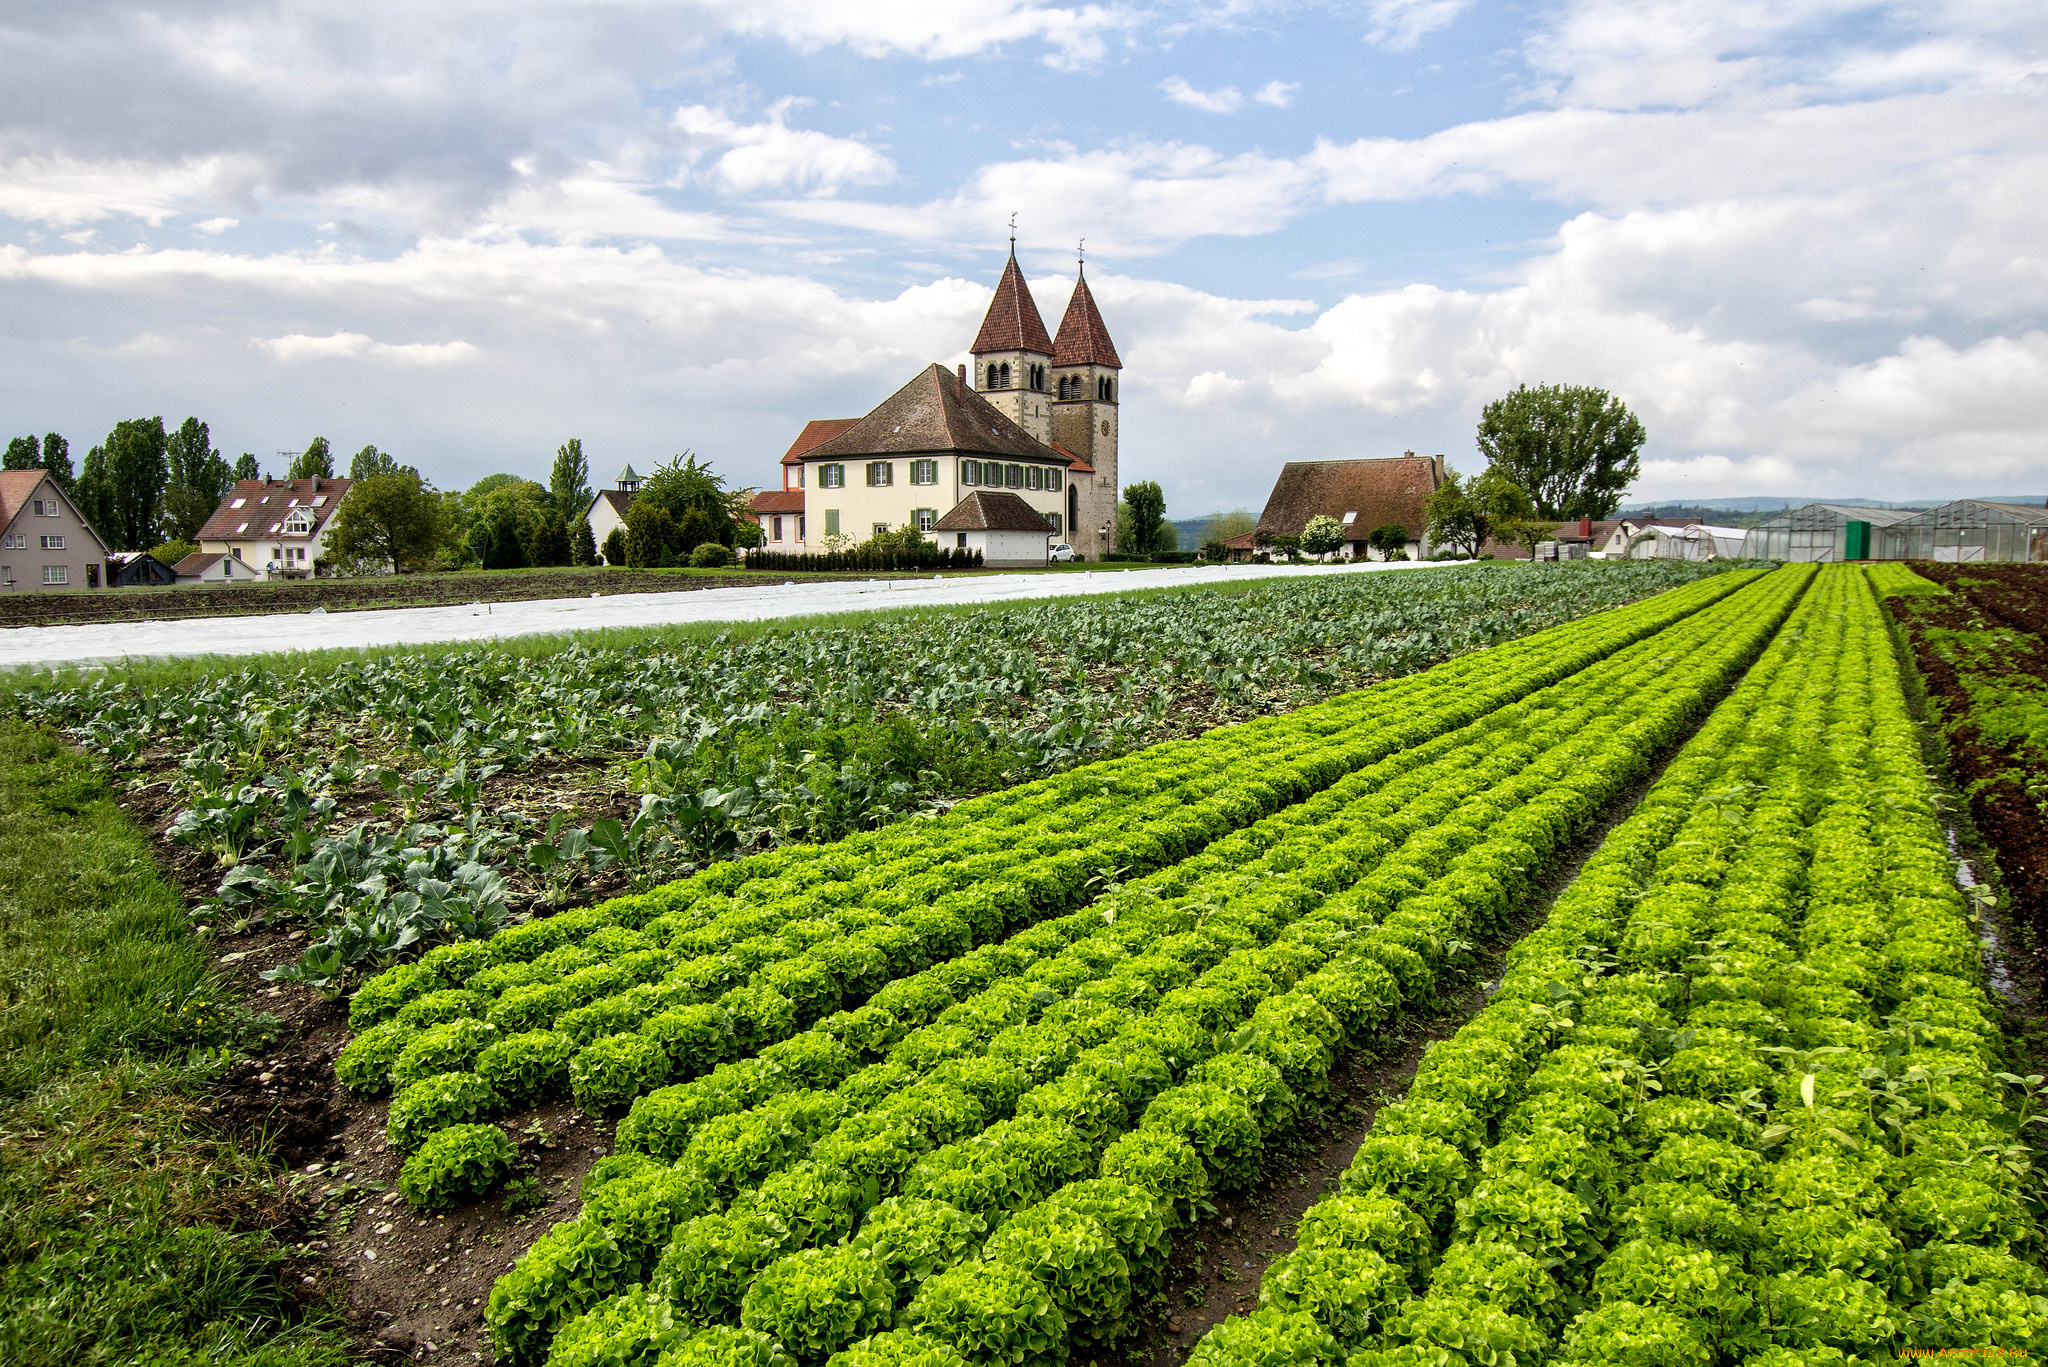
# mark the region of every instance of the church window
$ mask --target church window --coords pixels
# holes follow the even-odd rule
[[[1012,464],[1004,467],[1004,482],[1005,486],[1012,489],[1021,488],[1023,484],[1023,469],[1021,465]]]
[[[916,460],[911,463],[911,483],[915,485],[936,485],[938,478],[937,462],[933,460]]]
[[[1097,398],[1102,401],[1113,401],[1113,383],[1107,376],[1097,380]]]
[[[877,462],[869,462],[866,467],[866,482],[869,487],[890,487],[893,483],[893,462],[881,461]]]
[[[981,481],[982,467],[981,462],[973,460],[963,460],[960,467],[961,471],[960,478],[962,486],[969,486],[978,485]]]

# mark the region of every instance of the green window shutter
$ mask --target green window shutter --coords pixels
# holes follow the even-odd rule
[[[835,509],[828,509],[825,513],[825,530],[827,535],[836,535],[840,532],[839,511]]]

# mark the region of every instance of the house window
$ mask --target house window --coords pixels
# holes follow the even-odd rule
[[[866,466],[866,482],[869,487],[887,487],[893,485],[893,461],[870,462]]]
[[[936,485],[938,478],[938,465],[936,460],[928,460],[911,461],[911,483],[915,485]]]
[[[982,470],[981,462],[973,460],[962,460],[961,465],[961,482],[963,486],[972,486],[977,485],[981,482]]]
[[[1349,526],[1353,524],[1357,517],[1356,511],[1346,511],[1341,520],[1342,525]]]
[[[66,549],[66,537],[61,534],[49,534],[41,536],[41,548],[45,550],[61,550]]]
[[[828,509],[825,513],[825,532],[827,536],[836,536],[840,533],[839,511],[835,509]]]
[[[0,537],[0,546],[9,549],[14,548],[15,542],[14,534],[9,533]]]
[[[68,583],[68,567],[61,565],[45,565],[43,569],[43,583],[47,585],[64,585]]]
[[[237,525],[236,530],[236,534],[240,534],[246,532],[249,524],[245,521]]]
[[[0,585],[12,585],[14,581],[11,566],[0,565]]]
[[[775,515],[772,519],[772,539],[780,543],[784,538],[783,518]]]
[[[1062,514],[1056,512],[1045,514],[1051,523],[1055,534],[1062,534],[1064,530]]]
[[[797,540],[802,542],[805,538],[805,516],[799,515],[797,519]]]
[[[245,506],[246,498],[235,498],[230,502],[230,507],[234,509],[239,509]]]
[[[961,549],[966,549],[968,544],[967,534],[964,532],[956,533],[956,548]]]
[[[914,509],[913,516],[914,524],[919,532],[929,532],[933,531],[938,516],[935,509],[928,508]]]
[[[312,530],[312,517],[309,511],[302,509],[297,509],[282,523],[285,535],[306,535]]]
[[[1042,486],[1042,472],[1040,467],[1031,466],[1026,469],[1026,488],[1033,491],[1039,491]]]
[[[1050,469],[1045,472],[1044,488],[1052,492],[1060,492],[1063,487],[1063,473],[1057,469]]]
[[[844,486],[845,479],[844,466],[840,464],[828,464],[820,466],[820,488],[838,488]]]
[[[1023,487],[1024,469],[1021,465],[1012,464],[1005,467],[1003,483],[1008,488],[1014,489]]]
[[[239,545],[232,548],[232,555],[237,560],[242,559],[242,549]]]

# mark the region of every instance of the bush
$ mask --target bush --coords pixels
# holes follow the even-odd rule
[[[535,1030],[500,1040],[484,1049],[477,1057],[475,1071],[513,1106],[526,1106],[548,1100],[568,1089],[570,1061],[577,1054],[577,1045],[569,1036],[555,1031]]]
[[[440,1210],[487,1195],[512,1169],[518,1156],[513,1145],[495,1124],[461,1124],[438,1131],[407,1159],[398,1178],[400,1189],[413,1209]]]
[[[741,1324],[771,1336],[803,1363],[820,1363],[841,1348],[890,1326],[896,1291],[875,1262],[858,1249],[842,1246],[833,1248],[809,1248],[771,1264],[754,1281],[743,1299]]]
[[[607,566],[624,566],[627,562],[627,539],[624,527],[614,527],[608,534],[601,549],[601,554]]]
[[[402,1153],[415,1150],[436,1132],[450,1126],[486,1120],[503,1109],[502,1099],[479,1075],[467,1072],[449,1072],[425,1078],[404,1089],[391,1103],[387,1126],[387,1141]]]
[[[717,542],[706,542],[697,546],[690,554],[689,563],[693,568],[723,568],[732,565],[734,561],[733,553],[725,546]]]
[[[598,1039],[578,1052],[568,1065],[571,1085],[577,1107],[593,1117],[600,1117],[613,1107],[625,1105],[665,1082],[670,1061],[659,1043],[636,1034],[621,1034]]]

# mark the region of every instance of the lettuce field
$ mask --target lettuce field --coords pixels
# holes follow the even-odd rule
[[[603,1139],[566,1218],[504,1250],[477,1310],[495,1360],[510,1367],[939,1367],[1182,1360],[1160,1337],[1175,1280],[1227,1205],[1268,1189],[1303,1136],[1357,1124],[1355,1156],[1186,1360],[1208,1367],[1790,1367],[1938,1350],[2048,1350],[2037,1148],[2043,1080],[2024,1065],[2023,1010],[1986,989],[1981,935],[2006,920],[1998,891],[1959,886],[1956,840],[1989,839],[2007,878],[2005,837],[1940,768],[1972,738],[2003,737],[2005,776],[2030,794],[2025,708],[2044,646],[2008,599],[1898,567],[1645,564],[1501,567],[975,615],[883,632],[802,632],[665,648],[577,648],[528,659],[465,651],[296,674],[257,670],[149,690],[118,682],[23,697],[137,785],[221,933],[254,922],[297,926],[313,946],[271,980],[347,1003],[333,1084],[380,1125],[396,1184],[379,1209],[434,1232],[520,1184],[536,1116],[573,1106]],[[1380,1055],[1474,983],[1482,945],[1513,944],[1476,1010],[1422,1053],[1411,1084],[1356,1122],[1332,1087],[1341,1060]]]

